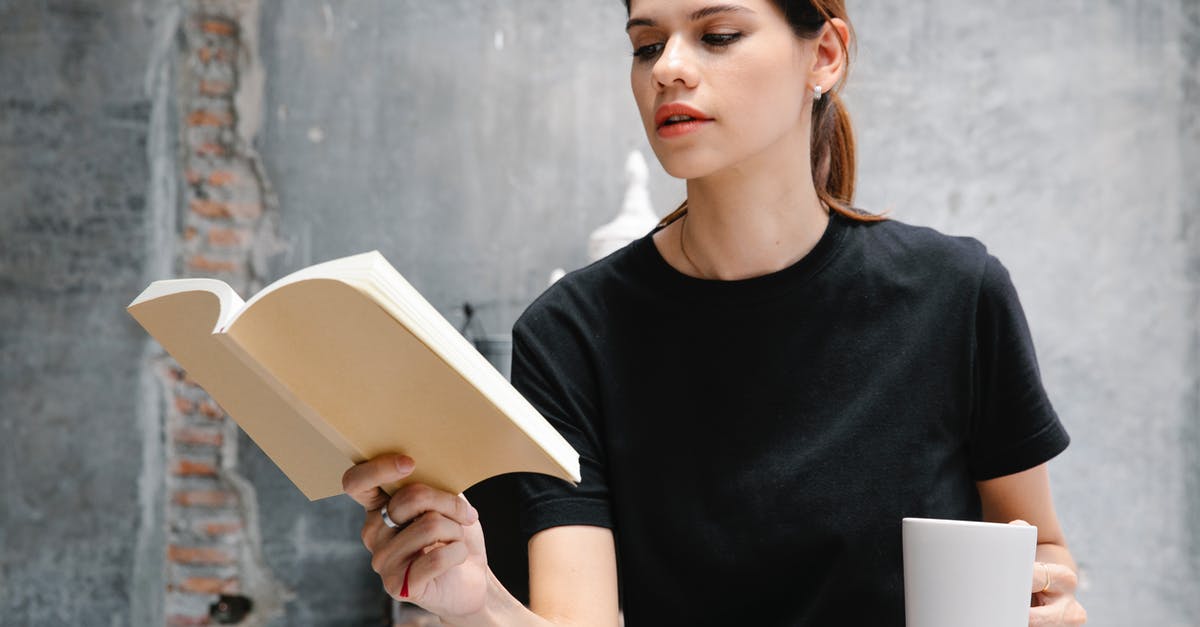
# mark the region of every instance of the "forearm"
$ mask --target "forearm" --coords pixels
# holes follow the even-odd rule
[[[441,617],[442,624],[448,627],[491,627],[495,626],[530,627],[558,627],[557,625],[535,614],[514,597],[488,569],[488,590],[483,609],[475,614],[463,617]]]

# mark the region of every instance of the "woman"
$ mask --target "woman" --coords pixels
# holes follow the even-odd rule
[[[632,88],[650,143],[668,173],[687,180],[687,201],[650,235],[558,282],[529,307],[514,326],[513,383],[580,451],[583,479],[578,487],[538,475],[524,480],[532,609],[515,601],[488,570],[478,516],[463,497],[412,484],[389,498],[377,487],[409,475],[415,461],[388,455],[357,465],[345,474],[345,490],[368,510],[362,538],[389,593],[432,610],[452,625],[612,625],[618,621],[618,599],[629,624],[903,625],[900,518],[908,516],[1033,523],[1039,530],[1030,625],[1083,624],[1086,615],[1075,599],[1076,570],[1055,514],[1045,466],[1069,441],[1043,390],[1024,317],[1006,270],[981,244],[851,209],[854,163],[850,123],[835,94],[847,71],[850,30],[842,0],[784,1],[631,0],[627,30],[633,47]]]

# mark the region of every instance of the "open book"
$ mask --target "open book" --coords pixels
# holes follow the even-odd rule
[[[417,461],[416,471],[408,478],[455,494],[488,477],[515,471],[537,472],[579,482],[578,454],[478,351],[378,253],[374,251],[310,266],[274,282],[245,303],[226,282],[210,279],[156,280],[127,307],[129,312],[233,419],[310,500],[342,494],[341,476],[351,465],[386,452],[406,453]]]

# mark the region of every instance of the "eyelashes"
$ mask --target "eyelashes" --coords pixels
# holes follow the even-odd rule
[[[718,33],[702,35],[701,40],[707,45],[714,48],[722,48],[730,45],[742,37],[742,33]],[[636,61],[647,61],[658,55],[665,44],[657,43],[636,48],[632,54]]]

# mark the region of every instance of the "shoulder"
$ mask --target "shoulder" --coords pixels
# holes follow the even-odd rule
[[[999,266],[998,261],[992,256],[983,242],[972,236],[947,234],[932,227],[914,224],[890,218],[884,221],[872,223],[854,223],[852,227],[861,234],[862,250],[865,264],[881,272],[959,280],[977,287],[990,267]]]

